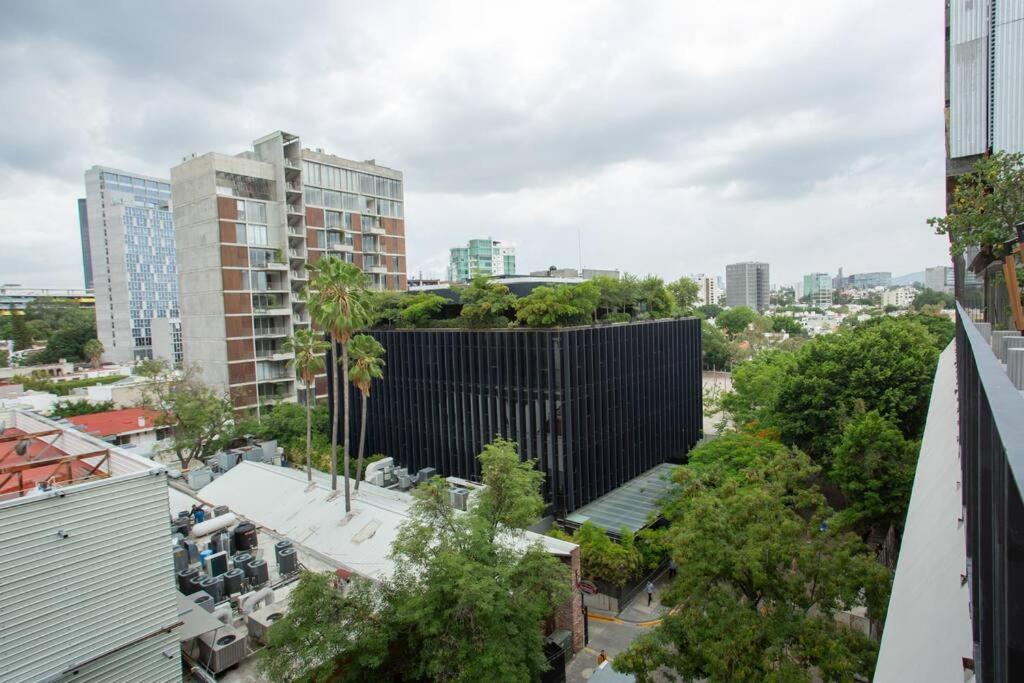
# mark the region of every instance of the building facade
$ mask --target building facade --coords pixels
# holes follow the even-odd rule
[[[92,262],[88,221],[87,201],[85,197],[77,200],[79,223],[80,240],[82,252],[83,270],[83,277],[84,287],[90,290],[94,288],[92,269]]]
[[[709,276],[702,274],[696,274],[691,278],[698,284],[698,300],[701,305],[718,304],[720,299],[724,292],[721,283],[720,278],[713,276]]]
[[[514,275],[516,271],[515,246],[490,239],[475,239],[469,241],[465,247],[455,247],[450,250],[450,261],[448,269],[448,280],[456,282],[467,282],[478,276]]]
[[[537,468],[545,473],[544,494],[555,514],[565,515],[662,463],[680,459],[702,438],[700,323],[695,317],[618,325],[558,329],[430,330],[375,330],[370,332],[387,350],[387,373],[375,386],[367,418],[367,453],[384,453],[412,473],[433,466],[439,474],[480,481],[478,453],[497,436],[517,441],[521,457],[537,460]],[[352,425],[359,426],[359,400],[353,400]]]
[[[181,337],[186,363],[198,365],[206,381],[227,391],[237,411],[251,412],[278,401],[304,400],[307,390],[326,396],[326,380],[322,375],[314,387],[305,387],[287,362],[293,357],[282,349],[283,341],[297,329],[311,326],[303,292],[309,278],[308,265],[330,255],[354,264],[367,273],[374,289],[404,290],[407,286],[403,181],[402,173],[370,161],[358,162],[302,147],[299,137],[279,130],[254,142],[252,150],[233,156],[213,152],[187,159],[171,171],[181,288]]]
[[[832,305],[833,299],[832,278],[826,273],[813,273],[804,276],[801,299],[808,298],[810,304],[819,307],[827,307]]]
[[[867,273],[858,273],[852,274],[845,280],[843,288],[862,289],[872,289],[878,287],[889,287],[892,283],[892,276],[891,272],[871,272]]]
[[[88,241],[96,302],[97,336],[105,348],[104,359],[119,363],[127,363],[153,357],[152,329],[154,321],[176,318],[178,314],[178,284],[175,248],[175,236],[170,205],[170,185],[165,180],[94,165],[85,174]]]
[[[890,289],[882,292],[881,302],[883,306],[895,306],[901,308],[908,308],[918,294],[918,290],[912,287],[899,287],[901,288]]]
[[[925,287],[936,291],[943,292],[952,293],[954,284],[954,272],[952,267],[948,266],[933,266],[925,269]]]
[[[743,262],[726,266],[726,298],[728,307],[746,306],[760,312],[766,309],[769,305],[770,287],[769,264],[761,262]]]

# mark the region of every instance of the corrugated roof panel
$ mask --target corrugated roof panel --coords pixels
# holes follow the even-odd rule
[[[989,3],[984,0],[950,0],[950,38],[949,42],[950,84],[950,113],[949,132],[950,156],[954,158],[984,153],[987,148],[987,100]]]
[[[996,7],[996,22],[994,40],[993,124],[993,149],[997,151],[1024,152],[1024,0],[1000,0]]]
[[[24,498],[0,510],[0,605],[4,619],[4,636],[0,643],[0,671],[13,680],[33,680],[49,677],[177,623],[165,476],[157,471],[101,481],[88,486],[68,488],[63,496]],[[135,672],[125,671],[128,680],[161,680],[127,675]],[[151,647],[160,647],[157,637]],[[61,539],[59,529],[68,535]]]

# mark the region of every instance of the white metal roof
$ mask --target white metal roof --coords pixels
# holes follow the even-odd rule
[[[196,497],[210,505],[226,505],[233,512],[311,551],[323,559],[368,578],[378,580],[389,576],[395,567],[388,555],[401,524],[406,521],[411,498],[408,494],[381,488],[362,481],[359,492],[352,490],[352,512],[347,518],[344,512],[344,497],[341,491],[333,492],[316,477],[312,483],[307,482],[305,473],[299,470],[246,461],[234,467],[198,492]],[[519,544],[539,540],[551,554],[568,555],[576,545],[570,543],[525,531]]]

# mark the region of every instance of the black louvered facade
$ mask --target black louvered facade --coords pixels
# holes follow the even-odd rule
[[[373,384],[368,413],[367,454],[384,453],[413,474],[423,467],[435,467],[440,474],[479,480],[478,453],[498,435],[518,442],[521,456],[534,459],[545,474],[545,496],[557,514],[569,513],[661,463],[680,459],[701,438],[702,414],[700,320],[688,319],[563,329],[439,330],[375,330],[370,333],[387,348],[385,378]],[[356,450],[360,415],[358,394],[352,394],[352,450]]]

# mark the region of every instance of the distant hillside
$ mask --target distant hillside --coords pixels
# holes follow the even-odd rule
[[[920,271],[892,278],[892,283],[895,285],[911,285],[915,283],[925,284],[925,275],[924,271]]]

